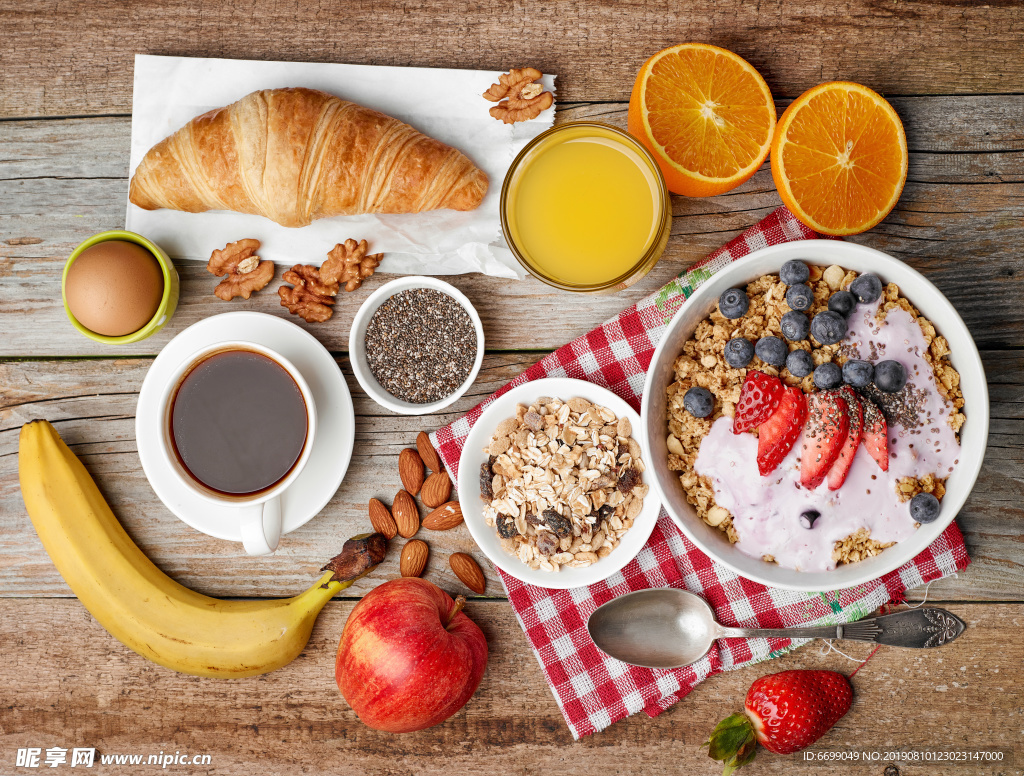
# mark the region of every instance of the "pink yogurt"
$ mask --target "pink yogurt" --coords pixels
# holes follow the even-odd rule
[[[902,541],[916,530],[907,504],[899,502],[894,488],[901,477],[948,476],[957,464],[960,451],[956,436],[948,422],[953,408],[938,390],[933,370],[921,354],[927,350],[919,325],[904,309],[891,309],[881,324],[875,318],[880,302],[858,306],[851,316],[845,344],[853,350],[853,356],[876,362],[888,359],[899,360],[907,369],[909,390],[919,397],[913,428],[897,423],[889,426],[889,471],[883,473],[861,444],[858,449],[846,481],[838,491],[828,490],[827,480],[812,492],[799,485],[800,441],[771,475],[761,478],[756,464],[757,440],[751,433],[732,434],[732,418],[720,417],[702,441],[695,465],[695,472],[712,480],[716,502],[733,515],[733,524],[739,538],[736,547],[750,556],[772,555],[781,566],[809,572],[831,570],[836,564],[832,557],[834,544],[862,528],[868,528],[872,539],[885,543]],[[821,514],[809,530],[799,522],[801,513],[812,509]]]

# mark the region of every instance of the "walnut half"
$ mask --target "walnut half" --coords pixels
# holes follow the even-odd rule
[[[510,69],[509,73],[501,75],[497,84],[493,84],[483,95],[486,100],[499,103],[490,109],[490,115],[506,124],[511,124],[536,118],[540,113],[553,105],[553,96],[551,92],[543,91],[543,86],[535,82],[542,77],[542,73],[534,68]]]
[[[260,240],[248,238],[227,244],[224,249],[213,250],[206,269],[216,276],[223,278],[214,291],[215,295],[226,302],[236,297],[249,299],[252,293],[261,290],[274,278],[275,266],[273,262],[261,260],[255,253],[260,248]]]
[[[292,286],[282,285],[278,290],[282,305],[292,313],[304,319],[307,323],[324,322],[330,319],[333,313],[333,306],[338,289],[338,283],[329,284],[324,283],[317,268],[311,265],[295,265],[283,274],[283,282]]]
[[[337,244],[328,254],[328,258],[320,268],[320,276],[323,281],[338,284],[344,283],[345,292],[352,292],[359,288],[363,280],[372,276],[379,265],[384,254],[367,255],[368,245],[367,240],[356,241],[350,238],[343,243]]]

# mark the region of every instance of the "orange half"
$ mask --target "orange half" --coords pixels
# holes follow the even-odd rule
[[[853,235],[872,228],[888,215],[900,197],[907,175],[908,151],[902,122],[890,104],[873,90],[852,82],[828,82],[805,92],[785,110],[776,128],[771,150],[771,165],[774,180],[783,202],[801,222],[817,232],[832,235]]]
[[[638,73],[629,102],[628,129],[655,157],[672,192],[695,197],[713,196],[735,188],[753,175],[769,154],[776,117],[772,96],[762,76],[743,58],[727,50],[707,44],[685,43],[662,50],[646,61]]]

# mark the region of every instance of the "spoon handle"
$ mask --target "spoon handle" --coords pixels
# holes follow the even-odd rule
[[[964,622],[946,610],[934,606],[903,611],[834,626],[774,629],[723,628],[718,637],[820,638],[865,641],[887,645],[914,648],[929,648],[943,645],[956,638],[967,628]]]

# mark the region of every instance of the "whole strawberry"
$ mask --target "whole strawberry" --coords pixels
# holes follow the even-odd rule
[[[846,676],[836,672],[817,670],[791,670],[761,677],[752,684],[746,696],[744,712],[731,715],[718,724],[705,744],[709,746],[709,757],[725,762],[724,776],[754,759],[757,741],[777,754],[789,754],[810,746],[829,730],[849,709],[852,701],[852,688]]]

